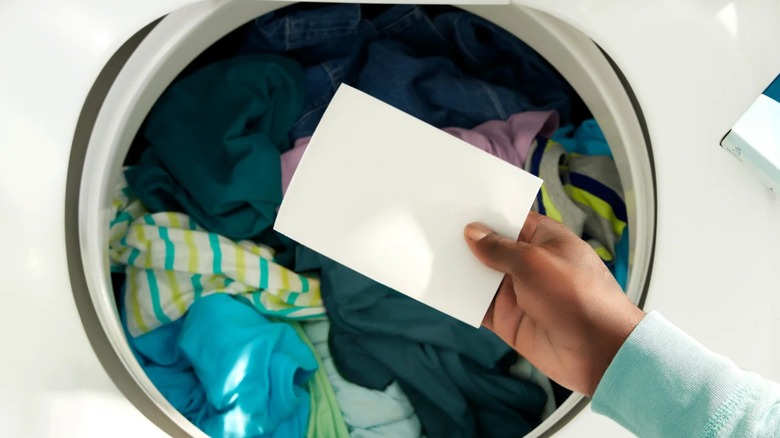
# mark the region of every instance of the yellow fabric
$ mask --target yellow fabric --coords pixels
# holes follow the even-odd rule
[[[597,255],[603,260],[607,262],[609,262],[613,260],[613,256],[612,255],[607,249],[602,246],[598,246],[593,248]]]
[[[611,206],[601,199],[580,188],[568,184],[564,186],[567,194],[575,201],[588,207],[594,211],[600,216],[611,223],[614,233],[619,236],[622,235],[623,231],[627,224],[616,217]],[[546,203],[544,207],[548,207]]]
[[[546,188],[544,183],[541,188],[542,198],[542,202],[545,208],[546,216],[550,217],[560,222],[563,222],[562,216],[553,203]]]

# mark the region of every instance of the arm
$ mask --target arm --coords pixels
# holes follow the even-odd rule
[[[644,437],[663,437],[780,436],[780,386],[738,368],[728,360],[709,351],[654,312],[646,315],[630,301],[590,246],[558,222],[531,212],[517,241],[498,235],[482,224],[470,224],[465,230],[466,241],[475,256],[488,267],[507,274],[482,322],[549,377],[567,388],[593,397],[593,409],[612,418],[632,432]]]
[[[729,360],[713,353],[667,321],[658,312],[651,312],[637,326],[620,349],[602,378],[593,397],[593,411],[606,415],[633,433],[643,437],[720,437],[724,436],[757,437],[780,436],[780,385],[763,379],[756,374],[740,370]]]

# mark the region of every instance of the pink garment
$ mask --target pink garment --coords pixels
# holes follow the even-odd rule
[[[450,127],[443,130],[458,138],[503,160],[523,169],[531,145],[536,136],[550,137],[558,127],[559,121],[558,114],[554,111],[529,111],[512,115],[507,121],[492,120],[477,126],[471,130],[462,128]],[[296,140],[293,148],[281,155],[282,190],[285,194],[294,173],[311,137],[304,137]]]
[[[282,193],[285,194],[293,175],[300,161],[311,138],[311,136],[307,136],[296,140],[292,149],[281,154],[281,171]]]
[[[550,137],[558,127],[559,119],[558,114],[554,111],[530,111],[514,114],[507,121],[493,120],[481,124],[470,130],[461,128],[444,128],[445,131],[465,141],[470,144],[518,167],[523,168],[531,145],[536,136]]]

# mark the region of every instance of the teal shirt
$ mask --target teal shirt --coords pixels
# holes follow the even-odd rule
[[[593,410],[609,417],[639,437],[780,437],[780,385],[766,380],[754,373],[741,370],[729,360],[710,351],[666,320],[658,312],[651,312],[638,325],[621,348],[604,375],[593,397]]]

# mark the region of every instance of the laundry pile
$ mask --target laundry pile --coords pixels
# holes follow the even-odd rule
[[[627,268],[626,210],[618,173],[596,121],[579,119],[572,109],[576,94],[538,54],[507,32],[474,15],[449,7],[297,4],[259,17],[243,28],[236,56],[219,59],[185,72],[164,93],[149,114],[140,134],[141,154],[127,167],[115,193],[109,241],[112,270],[123,278],[118,305],[131,347],[148,376],[170,403],[207,434],[214,437],[515,437],[531,431],[555,406],[555,387],[490,331],[474,329],[375,282],[273,231],[276,212],[310,137],[338,86],[345,82],[545,180],[533,208],[564,223],[586,239],[624,285]],[[321,212],[300,212],[315,221]]]

